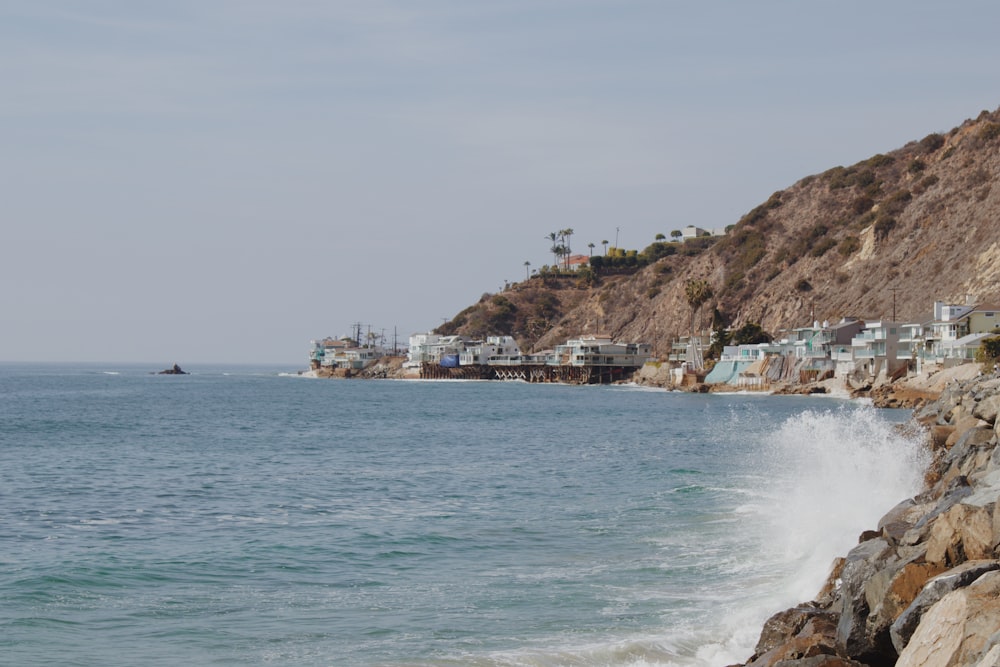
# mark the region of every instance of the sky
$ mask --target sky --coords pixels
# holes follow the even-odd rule
[[[781,189],[808,175],[889,151],[1000,106],[1000,2],[867,1],[475,0],[0,0],[0,361],[284,364],[305,368],[310,339],[349,335],[356,324],[391,341],[432,329],[488,294],[553,261],[547,234],[571,227],[574,252],[603,252],[602,241],[637,250],[683,226],[725,227]]]

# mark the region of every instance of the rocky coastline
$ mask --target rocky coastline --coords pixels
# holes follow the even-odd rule
[[[935,400],[927,400],[914,412],[912,427],[924,429],[933,458],[925,476],[925,491],[889,510],[877,525],[861,534],[858,545],[835,563],[828,580],[815,599],[774,615],[766,622],[754,652],[744,667],[830,667],[867,665],[873,667],[997,667],[1000,663],[1000,498],[1000,420],[1000,373],[949,382]],[[928,387],[922,401],[933,397],[934,389]]]

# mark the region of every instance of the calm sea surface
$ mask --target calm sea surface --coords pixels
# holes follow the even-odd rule
[[[774,612],[815,595],[834,556],[845,552],[889,507],[918,489],[920,475],[919,449],[891,427],[907,415],[823,398],[680,394],[626,387],[582,387],[517,383],[317,380],[251,367],[191,368],[191,376],[152,376],[155,366],[57,366],[0,364],[0,663],[14,665],[356,665],[360,666],[723,665],[749,657],[763,621]]]

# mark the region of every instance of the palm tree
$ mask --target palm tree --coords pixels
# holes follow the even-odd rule
[[[529,269],[531,264],[530,261],[525,261],[524,264],[526,271],[526,280],[530,279],[529,278]]]
[[[574,230],[571,228],[560,230],[559,234],[565,247],[564,253],[565,263],[565,268],[568,268],[568,263],[571,252],[570,241],[570,237],[574,234]]]
[[[556,232],[550,232],[546,237],[551,243],[550,252],[552,252],[554,256],[555,264],[558,265],[558,261],[560,254],[560,245],[558,242],[560,238],[560,234]]]
[[[685,295],[688,303],[691,308],[690,336],[687,355],[687,361],[691,369],[696,372],[703,370],[704,364],[700,346],[695,334],[695,322],[697,313],[703,304],[713,297],[712,289],[704,279],[692,279],[685,284]]]
[[[589,253],[592,258],[593,255],[593,249],[595,248],[595,244],[592,242],[587,244],[589,245],[588,246],[590,253]]]
[[[695,334],[695,322],[696,316],[702,305],[712,298],[713,294],[712,290],[709,284],[704,279],[690,279],[685,286],[685,295],[688,303],[691,309],[691,321],[690,325],[692,338]]]
[[[601,243],[604,247],[604,254],[606,257],[607,253],[607,249],[609,242],[608,240],[602,240]]]

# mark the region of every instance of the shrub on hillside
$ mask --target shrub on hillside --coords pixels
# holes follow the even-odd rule
[[[677,253],[677,243],[655,242],[645,248],[640,254],[647,262],[652,263],[664,257],[670,256]]]
[[[896,218],[889,216],[879,217],[874,226],[874,234],[877,239],[882,240],[886,239],[891,231],[896,225]]]
[[[906,207],[912,198],[911,193],[907,190],[900,190],[887,197],[879,206],[879,213],[888,216],[895,216],[902,212]]]
[[[821,257],[830,249],[837,245],[836,239],[828,236],[820,241],[815,245],[813,247],[810,253],[813,257]]]
[[[979,140],[985,143],[991,142],[1000,136],[1000,123],[990,122],[984,125],[980,130],[978,134]]]
[[[934,133],[935,134],[930,134],[920,141],[920,146],[924,153],[933,153],[944,145],[945,141],[944,137],[942,135]]]
[[[848,236],[841,241],[838,247],[838,253],[845,257],[849,256],[855,252],[860,248],[860,240],[855,236]]]

